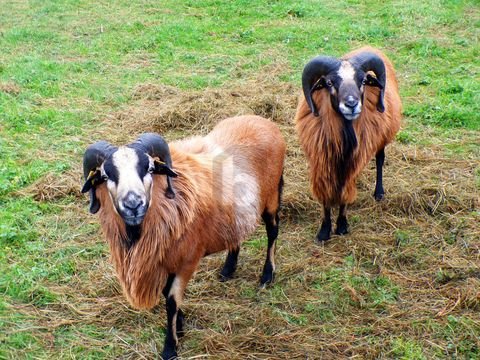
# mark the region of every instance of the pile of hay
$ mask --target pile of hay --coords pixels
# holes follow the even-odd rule
[[[242,249],[237,278],[227,283],[217,282],[217,273],[223,260],[223,254],[206,258],[188,288],[184,307],[187,317],[186,335],[180,346],[180,352],[184,357],[211,353],[215,358],[270,359],[286,358],[395,357],[394,348],[405,339],[421,345],[429,355],[436,354],[453,355],[460,343],[479,347],[480,305],[480,236],[479,193],[474,173],[478,164],[474,160],[447,158],[440,148],[424,148],[396,143],[388,147],[385,174],[386,199],[378,204],[373,198],[375,172],[373,163],[365,169],[358,183],[359,197],[349,211],[351,226],[349,236],[335,237],[322,247],[313,241],[321,217],[320,206],[311,198],[307,177],[306,161],[298,144],[293,122],[299,89],[267,78],[262,81],[251,81],[235,87],[200,91],[184,91],[165,86],[141,85],[134,90],[132,105],[106,118],[104,138],[114,143],[124,143],[147,131],[159,131],[167,140],[207,133],[220,119],[241,114],[256,114],[273,119],[280,127],[288,143],[285,171],[285,192],[277,256],[278,272],[275,286],[260,292],[256,287],[267,243],[257,246],[254,240]],[[77,267],[88,274],[89,283],[76,279],[57,291],[65,294],[65,302],[37,314],[50,330],[63,324],[92,324],[107,331],[114,329],[118,334],[112,341],[124,358],[148,358],[158,355],[163,337],[158,330],[166,323],[164,313],[138,312],[131,310],[122,296],[107,257],[103,256],[96,263],[78,261]],[[74,193],[72,179],[80,179],[80,170],[57,177],[42,179],[31,188],[39,200],[49,201]],[[85,218],[88,223],[96,222],[86,214],[86,197],[83,202],[64,210],[68,219]],[[449,338],[442,329],[449,325],[450,316],[467,321]],[[145,330],[151,335],[133,345],[122,338],[122,334],[145,334]],[[89,239],[73,239],[87,248],[102,241],[100,235]],[[94,339],[82,338],[86,346],[96,346]],[[265,238],[264,229],[259,229],[254,239]],[[370,291],[354,281],[362,281],[371,285]],[[85,224],[71,221],[72,229]],[[372,292],[382,300],[371,300]]]

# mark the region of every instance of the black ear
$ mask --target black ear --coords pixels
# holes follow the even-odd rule
[[[154,164],[155,164],[155,168],[153,173],[156,174],[162,175],[166,175],[170,177],[176,177],[179,175],[175,172],[169,167],[167,165],[157,161],[155,161]]]
[[[312,98],[314,92],[318,90],[322,89],[326,87],[326,78],[323,76],[317,80],[314,84],[310,90],[310,98]],[[319,115],[318,110],[316,107],[313,112],[314,116],[318,116]],[[313,99],[312,102],[313,104]]]
[[[326,87],[326,78],[323,76],[322,76],[315,82],[311,89],[311,93],[312,95],[314,91],[319,90],[325,87]]]
[[[175,197],[175,193],[173,189],[171,178],[173,177],[177,177],[179,175],[171,169],[167,164],[163,162],[158,160],[154,160],[154,165],[155,167],[153,173],[156,174],[163,175],[167,175],[167,188],[165,192],[166,197],[170,199],[174,199]]]
[[[90,192],[90,204],[89,211],[93,214],[97,213],[100,208],[100,203],[96,195],[96,191],[95,187],[100,184],[104,182],[104,180],[101,175],[99,170],[91,171],[84,184],[82,188],[81,192],[84,193],[88,191]]]
[[[317,80],[314,84],[310,90],[310,95],[314,95],[312,94],[317,90],[318,90],[322,89],[326,87],[326,78],[323,76]]]
[[[377,87],[381,89],[383,89],[383,88],[382,84],[378,81],[378,79],[370,74],[367,74],[365,80],[365,84],[371,86]]]
[[[96,169],[98,170],[92,171],[91,170],[82,188],[81,193],[85,193],[93,188],[98,185],[104,182],[104,180],[101,175],[100,170]]]
[[[380,81],[375,77],[369,74],[367,74],[365,80],[365,85],[376,87],[380,89],[379,100],[378,98],[377,106],[377,110],[382,113],[385,111],[384,102],[384,87]]]
[[[100,208],[100,203],[97,197],[96,196],[96,190],[97,189],[94,188],[90,189],[90,205],[89,210],[91,214],[96,214]]]

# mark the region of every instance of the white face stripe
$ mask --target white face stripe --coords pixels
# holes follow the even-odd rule
[[[356,87],[355,76],[355,70],[351,63],[347,61],[342,61],[340,67],[338,71],[338,75],[342,80],[343,83],[347,83],[351,84],[353,83]],[[361,98],[358,99],[358,104],[353,110],[345,105],[344,101],[348,100],[348,96],[347,99],[340,99],[339,104],[339,108],[347,120],[355,120],[360,115],[362,103]]]
[[[343,81],[354,81],[355,71],[355,70],[351,64],[347,61],[342,61],[341,65],[338,71],[339,78],[340,77],[341,77]]]
[[[132,191],[145,198],[145,189],[143,181],[138,175],[137,166],[139,159],[134,149],[127,147],[121,147],[112,155],[112,162],[118,172],[118,182],[116,190],[116,195],[119,206],[121,207],[122,205],[120,200],[124,198],[129,191]]]

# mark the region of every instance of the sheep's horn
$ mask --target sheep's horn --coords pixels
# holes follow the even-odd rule
[[[129,146],[135,147],[140,146],[153,158],[157,157],[165,164],[168,169],[166,174],[167,176],[167,188],[165,193],[166,197],[172,199],[176,196],[172,186],[171,177],[175,177],[176,175],[172,168],[172,162],[168,144],[160,135],[153,133],[144,133],[133,143]]]
[[[89,146],[84,153],[83,164],[83,170],[85,182],[81,191],[83,193],[90,191],[90,211],[93,215],[99,210],[100,204],[95,194],[95,185],[98,185],[101,181],[100,173],[97,171],[100,166],[109,155],[117,149],[117,148],[105,141],[99,141]]]
[[[322,87],[315,84],[322,76],[326,75],[331,72],[338,69],[340,65],[340,61],[336,58],[324,56],[317,56],[308,63],[306,65],[303,71],[302,78],[302,86],[304,95],[312,113],[316,116],[318,116],[318,111],[313,101],[312,96],[313,92]]]
[[[365,72],[373,71],[376,77],[376,82],[372,79],[370,85],[376,86],[380,88],[380,92],[377,104],[377,110],[383,113],[385,109],[384,104],[384,95],[386,83],[386,74],[385,65],[382,59],[377,55],[371,52],[363,52],[350,59],[351,63],[360,68]]]

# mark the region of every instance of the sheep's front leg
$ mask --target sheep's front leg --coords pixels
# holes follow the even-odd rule
[[[180,307],[183,301],[183,296],[186,286],[198,264],[200,257],[193,256],[189,261],[182,264],[178,273],[169,275],[166,285],[163,290],[163,294],[166,299],[167,325],[167,333],[165,339],[164,348],[161,355],[164,360],[177,359],[177,350],[178,340],[183,334],[184,316]]]
[[[268,242],[267,255],[262,274],[260,281],[260,286],[264,287],[268,284],[273,282],[274,278],[275,268],[275,257],[274,259],[275,252],[276,240],[278,236],[279,228],[279,222],[278,209],[276,215],[273,215],[266,211],[263,213],[262,217],[265,223],[266,227]]]
[[[322,242],[326,241],[330,239],[332,226],[331,219],[331,208],[327,206],[324,205],[324,217],[320,228],[317,234],[316,239],[318,242]]]
[[[229,251],[224,265],[220,273],[220,281],[226,281],[232,278],[236,270],[239,252],[240,250],[238,247],[237,249]]]
[[[376,157],[376,185],[374,193],[374,197],[376,201],[380,201],[384,198],[383,177],[383,168],[385,157],[385,155],[384,148],[383,148],[377,152]]]
[[[343,235],[348,233],[348,224],[346,214],[346,206],[345,204],[341,204],[339,208],[339,213],[336,224],[336,229],[335,233],[338,235]]]
[[[179,296],[177,295],[178,289],[178,280],[175,274],[169,274],[165,288],[162,290],[166,300],[167,326],[167,330],[164,344],[164,348],[161,355],[164,360],[176,359],[177,355],[178,331],[183,332],[183,314],[179,307]]]
[[[164,347],[162,354],[162,358],[165,360],[176,359],[177,357],[177,351],[176,351],[178,340],[177,329],[178,307],[174,297],[170,297],[166,300],[167,322],[167,332],[165,340]]]

